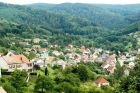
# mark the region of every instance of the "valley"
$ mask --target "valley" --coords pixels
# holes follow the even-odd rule
[[[54,4],[39,3],[23,5],[16,5],[12,4],[0,3],[0,66],[1,70],[0,77],[1,77],[0,84],[7,93],[115,93],[139,93],[140,89],[139,81],[140,61],[140,35],[139,31],[140,19],[140,9],[139,4],[121,5],[97,4],[70,3]]]

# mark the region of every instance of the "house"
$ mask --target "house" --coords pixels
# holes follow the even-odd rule
[[[81,56],[80,54],[73,54],[74,60],[80,61],[82,57]]]
[[[28,53],[29,52],[37,53],[37,50],[34,48],[30,48],[32,49],[29,49]]]
[[[140,52],[140,48],[138,48],[138,52]]]
[[[98,56],[93,54],[92,56],[91,54],[89,59],[91,62],[95,62],[95,60],[96,60]]]
[[[40,67],[44,67],[45,65],[45,60],[44,60],[40,58],[39,58],[35,60],[34,61],[34,65],[38,65]]]
[[[72,53],[67,53],[65,56],[70,59],[74,59],[74,57]]]
[[[98,87],[104,86],[108,86],[109,84],[109,82],[105,79],[103,79],[105,78],[101,76],[94,82],[96,83]]]
[[[24,39],[25,42],[31,42],[33,40],[29,39]]]
[[[105,60],[105,61],[102,65],[101,67],[104,69],[105,69],[111,74],[113,74],[115,69],[116,69],[116,60],[115,55],[112,55],[110,56],[103,60]]]
[[[83,53],[86,49],[86,47],[85,46],[81,46],[80,51]]]
[[[9,71],[14,71],[16,69],[21,70],[32,71],[33,66],[32,62],[28,61],[30,60],[26,58],[28,57],[25,57],[25,56],[21,54],[20,55],[16,55],[12,54],[14,55],[8,55],[0,57],[0,64],[2,69],[7,69]]]
[[[56,58],[51,56],[48,56],[46,59],[46,63],[49,64],[50,64],[54,61],[56,61]]]
[[[113,55],[109,56],[107,60],[106,61],[106,62],[111,63],[116,63],[117,62],[116,59],[116,55]]]
[[[116,67],[112,65],[107,68],[105,69],[111,74],[113,74],[116,68]]]
[[[104,60],[100,57],[97,57],[95,60],[95,62],[102,62]]]
[[[39,45],[33,45],[32,48],[36,49],[40,49],[42,47]]]
[[[123,55],[119,57],[118,60],[118,61],[122,67],[124,64],[124,63],[127,59],[125,55]]]
[[[35,43],[39,43],[40,42],[40,38],[34,38],[33,41]]]
[[[8,93],[2,88],[4,87],[0,87],[0,93]]]
[[[44,53],[47,52],[46,48],[40,48],[39,51],[40,53]]]
[[[48,52],[44,52],[40,54],[40,58],[45,59],[48,57]]]
[[[53,48],[54,46],[53,45],[49,45],[49,48]]]
[[[63,53],[58,51],[53,51],[52,54],[54,54],[56,56],[63,55]]]
[[[68,47],[70,49],[74,48],[73,47],[73,45],[69,44]]]
[[[59,46],[56,44],[53,46],[56,48]]]
[[[23,46],[26,46],[31,45],[27,42],[19,42],[19,44]]]
[[[106,63],[102,64],[101,68],[102,66],[102,68],[107,70],[110,74],[113,74],[115,69],[116,69],[115,63],[113,64]]]
[[[105,62],[108,60],[109,56],[109,54],[104,53],[102,56],[102,60]]]
[[[111,65],[107,63],[103,63],[101,67],[104,69],[106,69]]]
[[[88,47],[84,52],[83,50],[83,54],[87,54],[87,55],[91,53],[90,49]]]
[[[100,48],[99,49],[95,48],[94,50],[94,54],[99,54],[104,50]]]
[[[84,53],[81,57],[81,61],[86,62],[89,60],[89,56],[85,54]]]
[[[52,66],[56,65],[62,67],[63,71],[64,70],[66,66],[66,62],[63,60],[58,60],[54,62],[53,61]]]
[[[48,40],[46,39],[41,39],[40,41],[44,43],[44,44],[48,44]]]

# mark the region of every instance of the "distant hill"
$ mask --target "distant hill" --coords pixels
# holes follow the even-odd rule
[[[104,7],[100,7],[103,5],[98,5],[86,4],[82,4],[78,3],[74,4],[70,3],[64,3],[62,4],[37,4],[27,5],[30,7],[37,9],[41,9],[46,10],[60,14],[68,15],[77,17],[86,18],[93,21],[106,27],[113,28],[123,27],[124,25],[128,23],[128,22],[129,21],[125,20],[125,16],[119,13],[109,9],[108,10],[106,6]]]
[[[132,17],[131,13],[135,13],[132,15],[137,17],[139,8],[136,8],[133,12],[131,8],[126,9],[122,7],[124,7],[125,6],[111,5],[102,5],[78,4],[80,3],[73,4],[69,3],[59,4],[40,4],[24,5],[24,6],[8,4],[0,3],[0,18],[6,19],[6,20],[10,22],[14,22],[21,25],[27,25],[34,33],[30,37],[36,36],[37,34],[36,33],[40,33],[39,36],[45,36],[44,32],[48,34],[46,36],[50,38],[50,42],[59,44],[64,45],[71,43],[78,45],[84,44],[85,45],[96,47],[101,47],[103,48],[117,51],[118,50],[126,51],[125,45],[132,43],[132,47],[130,48],[135,48],[135,39],[129,36],[129,34],[137,31],[137,29],[133,29],[133,31],[129,31],[132,27],[130,26],[138,22],[139,20],[140,19],[136,20]],[[122,12],[123,8],[126,13]],[[24,31],[24,26],[23,27],[21,31]],[[118,11],[120,7],[121,11]],[[28,34],[29,35],[30,31],[29,29]],[[130,27],[130,29],[126,28]]]

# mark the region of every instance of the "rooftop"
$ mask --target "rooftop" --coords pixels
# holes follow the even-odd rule
[[[103,79],[105,78],[101,76],[94,82],[98,84],[101,83],[110,83],[105,79]]]

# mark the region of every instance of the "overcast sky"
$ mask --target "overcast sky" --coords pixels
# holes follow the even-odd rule
[[[55,3],[55,4],[68,2],[75,3],[94,3],[109,4],[133,4],[140,3],[140,0],[0,0],[0,2],[3,2],[15,4],[24,4],[39,3]]]

